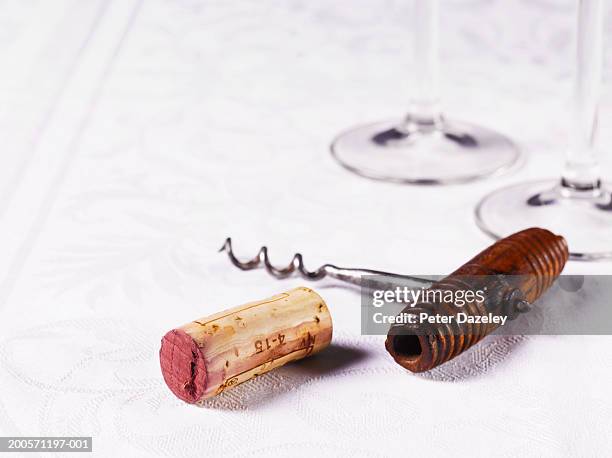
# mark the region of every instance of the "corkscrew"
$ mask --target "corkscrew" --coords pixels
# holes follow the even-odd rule
[[[296,273],[307,280],[318,280],[328,277],[347,283],[366,288],[384,288],[401,282],[402,286],[415,287],[430,287],[435,280],[426,278],[361,268],[349,268],[339,267],[332,264],[325,264],[312,271],[306,269],[301,253],[296,253],[288,265],[283,268],[276,267],[271,263],[267,246],[262,246],[256,256],[248,261],[240,261],[234,254],[231,237],[228,237],[218,252],[226,252],[232,264],[242,270],[251,270],[256,269],[262,265],[269,274],[278,279],[286,278]]]
[[[436,280],[368,269],[338,267],[332,264],[325,264],[313,271],[306,270],[301,253],[296,253],[290,263],[284,268],[275,267],[270,260],[267,247],[262,247],[254,258],[245,262],[241,261],[234,255],[229,237],[219,251],[226,252],[232,264],[243,270],[251,270],[263,265],[268,273],[277,278],[285,278],[296,273],[309,280],[317,280],[328,277],[366,288],[381,289],[400,284],[416,288],[432,288],[448,291],[459,290],[488,291],[485,301],[470,301],[460,310],[471,316],[482,316],[490,312],[507,316],[511,321],[519,314],[528,312],[535,301],[547,291],[560,274],[569,257],[568,247],[564,238],[541,228],[530,228],[511,235],[494,243],[449,275],[440,280]],[[498,328],[497,323],[483,324],[455,321],[453,325],[435,324],[426,326],[410,324],[394,325],[389,329],[385,347],[398,364],[414,372],[429,370],[455,357]],[[421,301],[411,304],[401,312],[411,315],[444,313],[450,315],[457,315],[459,308],[449,308],[439,301]]]

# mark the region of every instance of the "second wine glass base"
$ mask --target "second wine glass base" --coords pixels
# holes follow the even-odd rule
[[[519,150],[511,140],[501,134],[486,128],[466,123],[445,120],[436,127],[427,131],[421,130],[410,131],[397,126],[402,126],[402,120],[395,120],[366,125],[355,128],[342,134],[335,139],[331,146],[332,155],[342,166],[355,173],[365,177],[386,181],[413,184],[449,184],[466,182],[494,175],[505,171],[516,163],[520,155]]]
[[[561,187],[558,180],[546,180],[517,184],[499,189],[484,197],[476,208],[475,215],[478,226],[486,233],[495,238],[501,238],[529,227],[541,227],[563,236],[567,240],[571,258],[578,260],[594,260],[612,258],[612,201],[611,186],[605,183],[599,191],[572,191]]]

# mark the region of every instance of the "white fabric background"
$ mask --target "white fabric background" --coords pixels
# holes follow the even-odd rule
[[[241,273],[216,252],[226,236],[233,235],[238,255],[251,256],[266,242],[279,265],[300,249],[309,267],[325,262],[419,274],[441,274],[454,269],[491,242],[474,225],[472,210],[479,197],[501,185],[559,173],[567,129],[566,114],[572,67],[573,0],[442,0],[443,105],[456,117],[492,126],[512,136],[526,152],[527,164],[515,174],[474,184],[441,188],[400,186],[359,179],[337,166],[328,154],[329,139],[351,125],[403,114],[410,88],[408,1],[393,0],[207,0],[114,0],[0,1],[0,435],[93,435],[96,456],[419,456],[604,456],[612,453],[611,422],[612,338],[559,336],[491,338],[453,362],[421,377],[402,370],[383,350],[384,337],[360,336],[359,293],[330,283],[311,284],[329,304],[335,327],[334,346],[319,356],[283,368],[214,399],[201,409],[174,399],[161,378],[157,356],[160,338],[167,330],[220,309],[270,295],[304,283],[300,279],[274,280],[261,271]],[[612,143],[612,91],[609,87],[602,103],[600,146],[604,152]],[[568,264],[566,273],[611,273],[612,263]]]

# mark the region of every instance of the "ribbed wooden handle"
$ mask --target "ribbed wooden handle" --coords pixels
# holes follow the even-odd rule
[[[332,336],[332,323],[328,308],[322,298],[310,288],[300,287],[264,300],[253,302],[198,319],[167,333],[162,340],[160,352],[160,364],[165,382],[176,396],[189,403],[196,403],[289,362],[317,353],[330,343]]]
[[[516,282],[511,286],[518,289],[523,298],[531,303],[538,299],[552,284],[560,274],[569,256],[567,244],[564,238],[541,228],[530,228],[500,240],[477,255],[446,278],[435,283],[431,288],[444,290],[463,289],[492,289],[498,275],[511,276]],[[394,326],[390,329],[385,346],[397,363],[414,372],[422,372],[433,368],[453,358],[481,340],[485,336],[497,328],[499,324],[491,323],[484,325],[467,322],[462,324],[430,326],[424,334],[421,328],[418,333],[415,325]],[[415,306],[405,308],[403,312],[417,315],[421,312],[434,313],[443,310],[449,314],[455,314],[461,311],[474,316],[487,314],[486,304],[474,301],[460,308],[431,303],[419,303]]]

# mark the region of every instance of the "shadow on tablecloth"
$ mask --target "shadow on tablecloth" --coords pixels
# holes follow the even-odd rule
[[[367,358],[368,354],[364,349],[342,343],[332,343],[329,347],[320,353],[265,374],[224,392],[217,396],[204,401],[201,406],[205,408],[228,410],[244,410],[256,408],[261,405],[273,402],[287,393],[323,377],[331,376],[348,369]]]

